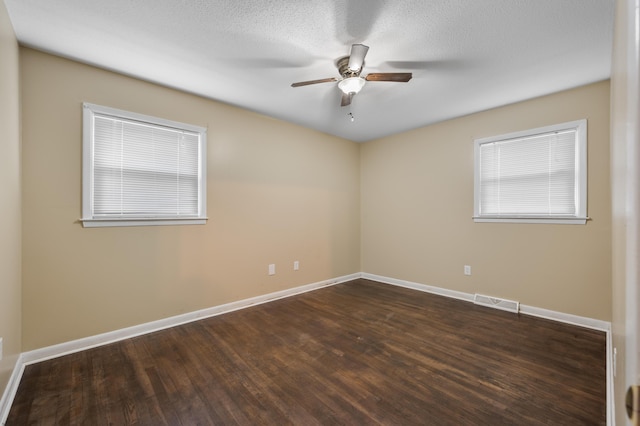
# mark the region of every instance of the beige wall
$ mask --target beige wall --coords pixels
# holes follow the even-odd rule
[[[604,82],[472,115],[360,145],[225,105],[25,48],[21,50],[21,77],[23,81],[23,351],[360,271],[472,293],[477,292],[518,300],[528,305],[605,320],[611,320],[611,226],[609,178],[609,83]],[[208,193],[209,224],[201,226],[84,229],[77,221],[81,213],[81,103],[85,101],[209,127]],[[589,216],[593,219],[586,225],[542,225],[473,223],[473,139],[583,118],[589,119]],[[266,274],[268,263],[276,263],[278,273],[271,278]],[[472,265],[473,276],[463,276],[462,265]],[[302,270],[293,273],[291,263],[299,259]]]
[[[307,284],[360,271],[359,145],[240,109],[27,49],[21,48],[21,66],[23,114],[23,314],[23,351],[29,350],[292,287]],[[208,224],[203,226],[146,227],[85,229],[77,221],[81,214],[81,105],[83,101],[208,127]],[[267,276],[267,265],[275,262],[278,274]],[[293,272],[294,260],[300,261],[300,271]]]
[[[361,150],[362,269],[366,272],[471,293],[480,293],[519,301],[524,304],[607,321],[611,320],[611,226],[609,172],[609,82],[596,84],[456,119],[364,144]],[[593,219],[585,225],[561,225],[482,223],[473,223],[473,138],[485,137],[575,120],[588,119],[588,215]],[[463,265],[472,265],[472,276],[463,276]],[[425,108],[438,107],[425,102]]]
[[[21,349],[21,217],[20,142],[18,45],[3,1],[0,1],[0,208],[0,336],[3,340],[3,358],[0,362],[0,395],[2,395]]]

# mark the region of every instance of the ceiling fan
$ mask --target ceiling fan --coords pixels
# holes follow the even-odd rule
[[[369,48],[368,46],[361,44],[353,44],[349,56],[343,57],[337,60],[336,65],[341,77],[336,77],[292,83],[291,87],[297,87],[328,82],[338,82],[338,86],[342,93],[341,106],[346,106],[351,104],[352,99],[364,86],[367,81],[408,82],[412,77],[412,73],[373,73],[369,74],[364,77],[360,77],[364,64],[364,59]]]

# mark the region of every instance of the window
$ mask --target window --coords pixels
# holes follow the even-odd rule
[[[85,227],[192,224],[204,224],[206,220],[206,129],[200,127],[174,122],[101,106],[85,103],[83,107],[83,217],[81,221]]]
[[[587,126],[586,119],[572,122],[520,132],[475,140],[474,207],[474,221],[479,222],[508,222],[585,224],[586,220],[587,192],[586,184],[587,172],[586,152]]]

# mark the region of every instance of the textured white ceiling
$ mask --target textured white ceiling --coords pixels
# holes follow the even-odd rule
[[[197,94],[356,141],[365,141],[451,118],[601,80],[610,77],[614,6],[613,0],[199,0],[4,0],[17,36],[22,44],[136,77]],[[334,61],[348,54],[353,43],[370,45],[363,74],[374,72],[413,72],[413,79],[409,83],[368,82],[349,107],[340,107],[340,93],[336,82],[293,88],[289,85],[294,82],[339,76]],[[353,123],[347,118],[350,111],[356,117]]]

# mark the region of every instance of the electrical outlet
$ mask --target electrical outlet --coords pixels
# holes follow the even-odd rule
[[[275,270],[275,264],[269,264],[268,267],[268,274],[271,275],[275,275],[276,271]]]
[[[299,261],[294,261],[293,264],[293,269],[294,271],[298,271],[299,269]]]
[[[0,360],[2,360],[3,356],[3,338],[0,338]]]
[[[471,266],[469,265],[464,265],[464,275],[470,276],[471,274]]]

